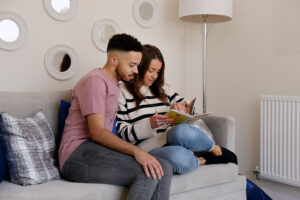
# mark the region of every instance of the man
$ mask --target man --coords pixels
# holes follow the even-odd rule
[[[107,61],[103,68],[98,68],[93,70],[81,79],[76,85],[73,92],[71,106],[66,121],[59,152],[59,160],[61,172],[65,178],[71,181],[79,182],[102,183],[125,186],[131,186],[127,199],[169,199],[170,184],[172,173],[171,165],[166,161],[160,158],[156,158],[136,146],[129,143],[123,140],[111,132],[118,107],[118,101],[120,90],[118,83],[119,80],[130,81],[138,71],[137,67],[141,61],[142,53],[142,45],[138,40],[127,34],[119,34],[113,36],[108,43],[107,52]]]

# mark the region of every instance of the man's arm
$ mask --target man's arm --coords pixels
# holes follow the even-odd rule
[[[87,116],[88,126],[90,131],[90,135],[92,140],[98,143],[114,150],[134,156],[137,162],[142,165],[148,178],[151,174],[155,180],[157,176],[160,179],[163,174],[163,170],[160,164],[155,157],[154,157],[140,148],[134,145],[123,140],[111,132],[104,128],[105,119],[103,114],[90,114]],[[150,169],[150,173],[149,172]]]

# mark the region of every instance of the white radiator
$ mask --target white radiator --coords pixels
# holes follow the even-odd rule
[[[268,179],[292,185],[300,187],[300,97],[277,96],[261,95],[261,101],[260,126],[261,130],[260,151],[260,174],[262,178]]]

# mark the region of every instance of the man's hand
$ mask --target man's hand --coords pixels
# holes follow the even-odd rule
[[[177,104],[173,104],[171,107],[171,109],[174,109],[179,111],[186,112],[186,108],[184,104],[182,103],[175,103]]]
[[[138,151],[134,153],[134,157],[138,163],[142,165],[144,169],[145,173],[147,177],[150,177],[150,172],[153,179],[161,179],[162,176],[164,175],[162,167],[156,158],[141,149],[138,149]]]
[[[150,124],[152,129],[159,127],[162,125],[167,124],[171,124],[175,121],[174,120],[165,115],[162,115],[156,114],[151,117],[150,118]]]

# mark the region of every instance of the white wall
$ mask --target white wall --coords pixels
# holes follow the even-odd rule
[[[166,65],[166,80],[181,93],[184,91],[183,82],[183,78],[184,70],[183,66],[184,42],[182,39],[184,32],[177,17],[178,2],[173,0],[157,1],[159,8],[159,19],[158,23],[155,27],[146,29],[141,27],[135,22],[132,12],[132,7],[135,0],[112,0],[108,1],[102,0],[78,0],[78,8],[76,16],[69,21],[64,22],[56,21],[48,15],[44,8],[42,0],[28,0],[24,1],[16,0],[0,0],[0,11],[10,11],[14,12],[23,18],[27,25],[28,35],[24,46],[16,51],[9,52],[0,49],[0,91],[35,91],[65,89],[73,88],[74,84],[85,74],[95,67],[102,67],[106,60],[106,53],[99,51],[94,45],[91,39],[91,31],[92,27],[96,21],[105,18],[110,18],[116,21],[119,25],[122,31],[133,35],[139,39],[142,43],[150,43],[158,46],[161,50],[165,57]],[[73,78],[66,81],[59,81],[54,79],[49,76],[44,67],[44,58],[46,50],[56,44],[67,44],[74,48],[78,55],[80,68],[78,72]]]
[[[287,0],[283,1],[279,0],[254,0],[250,1],[246,0],[234,0],[233,18],[229,23],[209,24],[208,43],[208,72],[207,81],[208,111],[216,114],[233,116],[236,120],[236,151],[238,155],[240,173],[249,174],[254,170],[256,165],[259,165],[260,126],[259,122],[260,118],[260,95],[264,94],[300,96],[300,80],[299,76],[300,72],[300,28],[298,20],[300,19],[300,0]],[[282,185],[281,186],[287,195],[294,191],[290,198],[300,195],[299,189]],[[195,65],[199,62],[201,67],[202,56],[191,62]],[[195,74],[200,70],[189,69],[191,74]],[[197,30],[197,34],[201,37],[201,26]],[[195,53],[191,51],[189,57],[196,57]],[[193,90],[188,93],[196,93],[200,90]],[[198,48],[202,49],[202,39]],[[272,192],[276,192],[276,187]]]
[[[267,0],[263,1],[259,0],[240,0],[234,2],[234,8],[233,19],[231,22],[222,24],[213,24],[210,28],[208,55],[208,96],[209,110],[215,113],[230,115],[235,116],[237,123],[237,133],[236,148],[239,158],[241,171],[253,170],[259,163],[259,137],[260,131],[259,126],[260,112],[259,103],[261,94],[288,95],[293,95],[300,96],[300,81],[299,77],[300,71],[300,28],[298,20],[300,19],[300,1],[296,0]]]
[[[239,162],[239,172],[249,177],[257,164],[259,167],[260,131],[260,95],[265,94],[300,96],[300,28],[299,24],[300,14],[300,0],[234,0],[233,19],[227,23],[208,24],[207,59],[207,111],[219,115],[230,115],[236,119],[236,151]],[[185,83],[185,92],[188,97],[199,96],[197,104],[201,110],[202,78],[202,62],[203,46],[202,24],[186,24],[184,28],[189,31],[184,34],[185,46],[185,62],[186,66]],[[279,191],[286,196],[286,199],[293,199],[300,196],[299,188],[281,184],[273,188],[271,181],[265,181],[260,185],[268,189],[268,193],[275,199],[274,194]]]
[[[233,17],[231,21],[224,23],[208,24],[207,68],[207,100],[208,112],[221,115],[228,115],[233,116],[236,120],[237,125],[236,144],[236,150],[239,160],[239,168],[240,172],[245,174],[255,169],[255,165],[259,165],[259,139],[260,129],[259,125],[260,115],[260,94],[266,94],[300,96],[300,80],[299,76],[300,72],[300,28],[299,24],[300,14],[300,0],[287,0],[283,1],[279,0],[254,0],[250,1],[246,0],[234,0]],[[184,35],[185,40],[186,86],[186,91],[187,95],[201,97],[202,91],[202,79],[196,87],[190,77],[202,76],[202,48],[203,43],[202,24],[189,24],[185,26],[190,31]]]
[[[239,171],[243,174],[250,174],[259,163],[260,141],[260,95],[264,94],[300,96],[300,28],[299,24],[300,14],[300,0],[234,0],[233,18],[229,23],[209,24],[208,43],[208,72],[207,81],[208,111],[216,114],[233,116],[236,120],[236,150],[239,161]],[[284,199],[293,199],[300,196],[299,188],[288,186],[280,183],[280,190],[265,181],[263,184],[274,194],[277,192],[281,192],[290,197]],[[198,28],[198,34],[201,35],[201,28]]]

